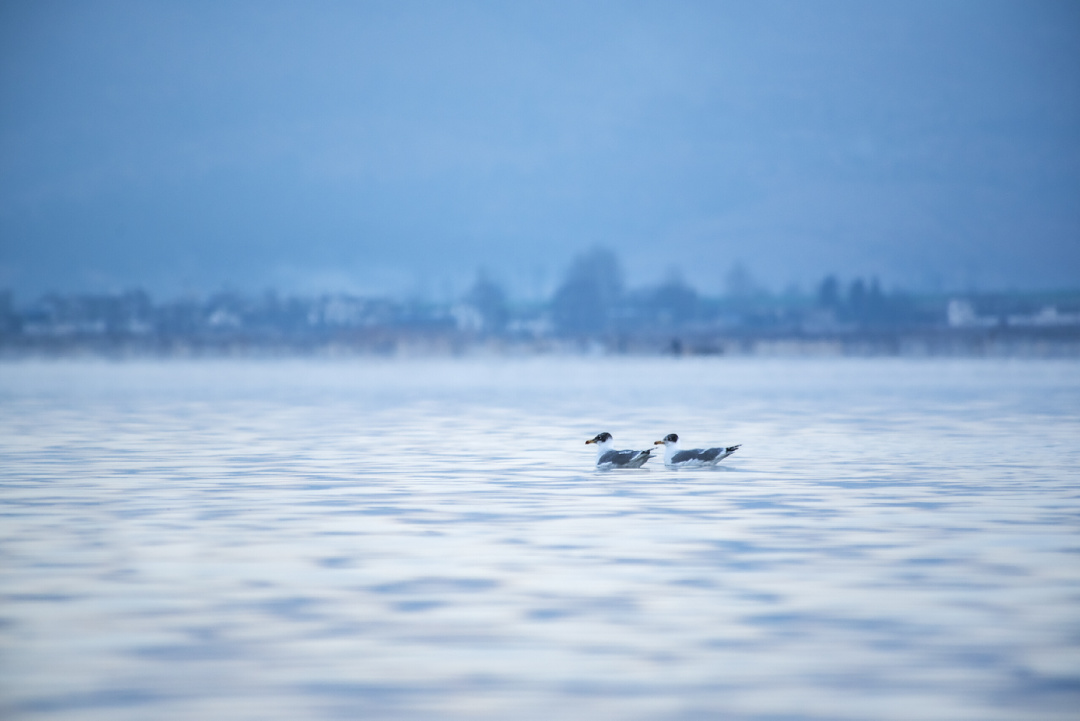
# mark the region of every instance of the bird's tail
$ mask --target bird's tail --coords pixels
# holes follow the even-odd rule
[[[728,446],[725,450],[727,454],[731,454],[732,453],[741,447],[741,444],[740,444],[729,447]]]

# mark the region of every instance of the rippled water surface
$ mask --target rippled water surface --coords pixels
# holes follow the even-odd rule
[[[33,362],[0,364],[0,716],[15,719],[1067,719],[1080,705],[1080,363],[1039,361],[532,359],[524,360],[133,362]],[[691,445],[744,444],[716,470],[670,471],[654,462],[637,471],[595,472],[587,439],[606,429],[621,448],[644,447],[674,431]]]

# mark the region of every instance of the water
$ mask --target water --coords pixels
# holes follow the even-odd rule
[[[0,365],[0,716],[15,719],[1066,719],[1080,704],[1080,363],[949,360],[520,359],[407,361],[39,362]],[[674,431],[690,445],[743,443],[717,470],[670,471],[653,462],[640,471],[595,472],[588,437],[609,430],[620,447],[643,447]]]

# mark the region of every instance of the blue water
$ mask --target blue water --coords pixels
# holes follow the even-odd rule
[[[25,362],[0,366],[0,717],[22,719],[1073,719],[1080,708],[1080,364],[1073,362],[969,360],[557,359]],[[644,447],[674,431],[692,446],[742,443],[742,449],[714,470],[671,471],[654,462],[637,471],[595,472],[587,437],[611,431],[619,448]]]

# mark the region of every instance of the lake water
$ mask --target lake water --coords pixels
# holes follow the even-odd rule
[[[1080,363],[1045,361],[847,359],[821,360],[546,358],[534,359],[97,362],[29,362],[0,364],[0,716],[12,719],[975,719],[1076,719],[1080,708]],[[641,448],[674,431],[692,446],[742,443],[742,449],[714,470],[670,471],[654,461],[641,470],[597,472],[587,437],[611,431],[619,448]]]

